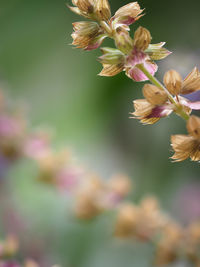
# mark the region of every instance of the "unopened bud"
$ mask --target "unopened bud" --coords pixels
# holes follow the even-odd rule
[[[111,12],[110,7],[108,0],[97,0],[96,3],[95,9],[95,13],[99,20],[105,20],[105,21],[109,20],[111,16]]]
[[[195,138],[200,139],[200,118],[196,116],[192,115],[192,117],[191,115],[187,123],[187,129],[189,133],[190,134],[195,137]]]
[[[72,3],[76,6],[82,11],[88,13],[93,13],[93,1],[87,0],[72,0]]]
[[[178,95],[180,93],[182,85],[182,78],[180,74],[176,71],[175,70],[171,70],[167,72],[166,72],[164,76],[164,78],[163,80],[166,87],[169,92],[174,95]]]
[[[103,54],[100,58],[99,56],[99,61],[103,64],[118,64],[123,63],[125,59],[124,60],[124,55],[120,50],[111,48],[101,48],[101,50]]]
[[[103,40],[105,39],[106,35],[102,33],[100,28],[98,24],[95,22],[83,21],[85,22],[77,22],[73,23],[74,28],[74,32],[72,33],[73,43],[71,43],[77,47],[77,48],[81,48],[86,50],[90,50],[95,49],[100,46]]]
[[[166,92],[165,92],[157,87],[153,85],[149,84],[145,84],[143,88],[143,94],[147,101],[153,105],[160,105],[164,104],[167,100],[168,98]]]
[[[199,70],[195,67],[189,75],[184,79],[183,84],[181,91],[182,94],[188,94],[194,92],[198,90],[200,90],[200,74]]]
[[[151,39],[151,35],[150,33],[147,29],[140,26],[136,31],[134,35],[134,46],[139,50],[143,51],[147,49],[150,43],[152,38]]]
[[[128,32],[128,31],[125,30],[121,27],[119,27],[116,31],[115,41],[117,48],[125,54],[130,54],[133,48],[133,41],[130,36]]]

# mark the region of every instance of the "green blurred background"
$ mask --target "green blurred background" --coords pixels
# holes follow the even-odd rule
[[[184,121],[174,116],[165,119],[153,126],[143,126],[137,121],[129,118],[129,113],[133,111],[132,100],[141,97],[142,83],[134,83],[122,73],[112,78],[107,78],[96,76],[101,71],[101,66],[96,59],[100,51],[86,52],[75,49],[71,45],[72,22],[83,20],[67,9],[63,0],[0,0],[0,77],[2,88],[15,100],[28,106],[30,119],[34,128],[40,125],[48,126],[54,133],[54,141],[58,147],[66,146],[72,149],[79,160],[93,170],[98,172],[105,179],[114,173],[122,172],[128,174],[134,180],[135,189],[130,198],[137,202],[143,195],[154,194],[159,198],[164,209],[171,213],[178,220],[189,221],[184,205],[180,200],[182,192],[193,186],[195,187],[196,201],[200,201],[200,179],[199,164],[188,161],[176,164],[167,159],[173,154],[170,150],[170,134],[186,133]],[[32,242],[33,246],[28,253],[35,255],[32,251],[45,251],[48,263],[57,263],[63,266],[77,267],[81,266],[94,267],[104,266],[109,267],[149,266],[148,259],[152,257],[152,249],[145,245],[136,245],[132,243],[115,243],[111,237],[112,231],[111,227],[112,223],[106,218],[101,218],[93,222],[85,224],[78,223],[68,216],[67,210],[70,203],[45,187],[42,187],[35,182],[35,167],[27,162],[23,162],[11,170],[8,178],[12,189],[11,200],[18,208],[21,215],[29,221],[22,233],[25,243]],[[175,68],[184,76],[196,65],[200,67],[200,37],[199,33],[200,19],[199,15],[200,5],[199,0],[187,1],[174,0],[164,1],[143,0],[138,3],[145,8],[146,15],[132,27],[136,28],[139,24],[151,30],[154,42],[167,41],[166,47],[174,53],[165,60],[158,63],[160,68],[156,76],[160,78],[168,68]],[[129,1],[111,0],[112,12]],[[2,226],[2,233],[9,230],[9,225],[3,222],[3,212],[1,216]]]

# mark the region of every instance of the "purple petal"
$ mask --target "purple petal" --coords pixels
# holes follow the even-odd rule
[[[126,20],[122,21],[119,22],[122,24],[129,25],[133,24],[136,20],[134,18],[130,17],[129,16]]]
[[[200,91],[195,91],[197,92],[194,92],[190,94],[189,94],[183,96],[193,102],[196,101],[200,101]]]
[[[168,116],[173,110],[174,109],[170,108],[170,106],[155,106],[157,107],[153,108],[151,114],[146,118],[160,118]]]

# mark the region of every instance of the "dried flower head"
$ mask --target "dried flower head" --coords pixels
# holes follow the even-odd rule
[[[180,95],[178,94],[184,95],[192,93],[198,90],[200,90],[200,74],[199,70],[195,67],[189,75],[183,80],[181,76],[177,71],[173,70],[171,70],[165,73],[164,78],[164,83],[169,92],[174,95]]]
[[[132,24],[142,16],[144,15],[140,14],[144,11],[140,8],[140,5],[136,2],[132,2],[118,9],[113,18],[112,17],[113,23],[113,24],[115,27],[121,24],[130,25]]]
[[[102,76],[111,76],[115,75],[124,70],[127,76],[132,79],[136,81],[143,81],[148,80],[147,76],[136,66],[142,63],[147,70],[148,70],[151,75],[154,75],[157,70],[157,65],[151,60],[154,58],[161,59],[169,55],[171,53],[165,49],[165,53],[158,52],[161,50],[164,43],[157,45],[151,45],[156,47],[153,50],[157,52],[152,53],[152,47],[150,47],[151,36],[149,31],[141,26],[136,30],[133,41],[130,37],[125,28],[119,27],[116,31],[115,38],[115,42],[118,49],[123,53],[121,57],[120,62],[118,64],[109,63],[109,72],[104,68],[108,68],[103,63],[103,71],[99,74]],[[117,71],[110,72],[110,68],[116,70],[116,66],[117,67]],[[160,57],[159,54],[160,53]]]
[[[173,107],[169,101],[166,93],[157,87],[150,84],[146,84],[143,89],[143,94],[145,97],[145,99],[138,99],[133,101],[135,111],[132,113],[130,113],[134,116],[132,117],[138,119],[144,124],[153,124],[160,120],[160,118],[166,117],[170,115],[173,111]]]
[[[171,143],[172,147],[175,152],[175,154],[171,157],[175,161],[182,161],[190,157],[192,161],[200,161],[200,118],[196,117],[197,116],[191,116],[187,123],[187,127],[189,135],[173,135],[171,138]]]
[[[82,21],[84,22],[79,22],[73,23],[74,28],[74,32],[72,34],[73,41],[72,45],[76,46],[77,48],[81,48],[85,50],[92,50],[98,48],[106,37],[106,36],[102,30],[96,22]]]
[[[95,0],[72,0],[72,4],[75,6],[71,7],[69,5],[70,10],[79,15],[83,16],[87,18],[92,18],[94,12]]]
[[[111,12],[110,7],[108,0],[97,0],[96,2],[95,9],[95,13],[98,19],[98,20],[103,21],[107,21],[109,20],[111,16]]]

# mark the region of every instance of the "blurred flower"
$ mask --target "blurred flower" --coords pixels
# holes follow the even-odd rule
[[[4,113],[0,114],[0,151],[3,156],[8,158],[12,160],[18,158],[22,153],[22,148],[26,133],[26,123],[23,117],[8,114]]]
[[[77,218],[82,219],[91,219],[102,213],[102,212],[104,208],[102,204],[101,198],[103,189],[103,184],[101,180],[97,177],[95,176],[91,176],[93,177],[89,177],[78,190],[75,202],[75,214]]]
[[[115,175],[108,180],[107,187],[108,192],[107,195],[108,206],[111,205],[111,207],[115,206],[121,202],[130,192],[132,188],[132,184],[130,178],[124,175]]]
[[[8,235],[6,239],[3,241],[1,241],[0,246],[0,258],[4,258],[11,257],[16,254],[16,251],[17,253],[19,247],[18,240],[15,236],[11,235]]]
[[[49,133],[45,132],[35,132],[37,133],[33,133],[28,136],[26,142],[25,140],[24,149],[24,154],[27,158],[28,157],[32,158],[36,160],[42,158],[43,158],[50,153],[51,148],[50,147],[50,138]]]
[[[115,235],[119,237],[137,238],[142,241],[153,241],[157,233],[159,233],[165,225],[167,221],[166,216],[161,213],[159,209],[158,203],[156,199],[152,197],[147,197],[141,201],[141,203],[137,206],[133,204],[122,204],[119,209],[116,222],[115,231]]]
[[[160,266],[167,265],[174,262],[178,259],[181,252],[181,245],[183,244],[182,235],[183,233],[181,227],[180,228],[178,224],[170,223],[166,225],[166,226],[163,230],[161,237],[161,238],[158,243],[156,250],[155,258],[154,262],[156,266]]]

